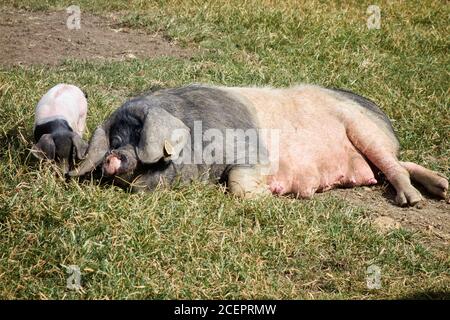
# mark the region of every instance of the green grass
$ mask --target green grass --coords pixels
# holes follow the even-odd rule
[[[157,84],[167,87],[199,82],[227,85],[261,85],[284,86],[304,82],[351,89],[377,101],[393,121],[403,149],[402,158],[419,162],[450,176],[450,156],[449,139],[450,122],[448,97],[449,71],[449,5],[439,1],[377,2],[383,12],[381,30],[367,30],[366,9],[371,2],[283,1],[210,2],[196,1],[84,1],[77,1],[82,10],[105,15],[109,12],[120,12],[122,25],[159,32],[183,45],[196,49],[192,59],[163,58],[106,63],[68,60],[61,67],[0,68],[0,298],[66,299],[119,298],[304,298],[309,299],[431,297],[450,291],[450,262],[448,248],[426,246],[421,235],[403,230],[380,236],[369,224],[365,208],[357,207],[331,194],[308,201],[277,198],[243,201],[224,194],[220,187],[198,184],[144,194],[129,194],[115,187],[99,186],[97,181],[77,182],[63,180],[47,163],[38,163],[28,155],[32,140],[33,109],[41,95],[57,82],[70,82],[85,88],[89,96],[88,137],[99,122],[129,97]],[[5,5],[30,10],[63,9],[74,1],[25,1],[7,0]],[[78,265],[81,269],[83,291],[66,290],[67,265]],[[371,263],[382,267],[382,289],[368,290],[366,284],[366,269]]]

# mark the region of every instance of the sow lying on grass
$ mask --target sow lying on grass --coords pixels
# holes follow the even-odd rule
[[[314,193],[342,186],[346,187],[376,184],[380,170],[397,191],[396,202],[400,205],[414,205],[422,199],[421,193],[412,186],[410,178],[423,185],[433,195],[445,198],[448,187],[448,179],[417,164],[397,160],[399,144],[388,118],[372,101],[347,91],[308,85],[302,85],[286,89],[213,87],[201,85],[192,85],[180,88],[161,90],[131,99],[114,112],[95,132],[92,138],[84,161],[69,175],[82,176],[100,166],[104,175],[111,176],[114,180],[129,183],[133,190],[152,190],[161,182],[187,181],[198,179],[227,183],[230,192],[247,197],[268,193],[281,195],[292,194],[304,198],[312,197]]]

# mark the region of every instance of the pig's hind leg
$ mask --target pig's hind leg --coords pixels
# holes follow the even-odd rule
[[[408,171],[412,179],[417,182],[424,186],[431,194],[438,197],[445,198],[449,186],[448,181],[445,176],[444,176],[439,173],[432,171],[412,162],[400,162],[403,167]]]
[[[348,137],[355,147],[371,161],[379,170],[383,172],[387,179],[393,186],[397,193],[395,200],[397,204],[401,206],[410,205],[414,205],[421,201],[422,197],[419,191],[411,184],[410,175],[408,171],[400,162],[397,157],[398,149],[398,144],[394,135],[387,132],[380,127],[373,121],[367,117],[355,117],[344,120]]]

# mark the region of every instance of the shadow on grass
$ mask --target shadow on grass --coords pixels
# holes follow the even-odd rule
[[[450,291],[420,291],[402,297],[399,299],[406,300],[450,300]]]

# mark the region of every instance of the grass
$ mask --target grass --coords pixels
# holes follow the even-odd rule
[[[38,163],[28,155],[32,140],[33,108],[42,94],[56,82],[70,82],[85,88],[89,96],[88,137],[99,122],[129,97],[156,84],[167,87],[199,82],[227,85],[261,85],[284,86],[305,82],[350,89],[376,100],[391,118],[401,141],[403,159],[417,161],[450,176],[448,83],[449,77],[448,4],[439,1],[377,2],[383,12],[381,30],[367,30],[366,23],[368,2],[226,1],[88,1],[77,1],[82,10],[105,15],[109,12],[118,12],[123,26],[161,32],[167,37],[196,50],[192,59],[161,58],[107,63],[69,60],[57,67],[0,68],[0,297],[44,299],[266,298],[307,299],[442,297],[450,291],[450,262],[448,248],[426,246],[421,235],[401,229],[385,235],[378,234],[368,222],[366,210],[330,194],[307,201],[278,198],[242,201],[225,194],[220,187],[197,183],[146,194],[129,194],[114,187],[100,186],[97,181],[77,182],[63,180],[48,163]],[[74,1],[27,1],[7,0],[4,5],[29,10],[51,10],[65,8]],[[382,268],[382,289],[370,291],[366,285],[366,268],[374,263]],[[66,268],[77,264],[81,271],[82,291],[66,290]]]

